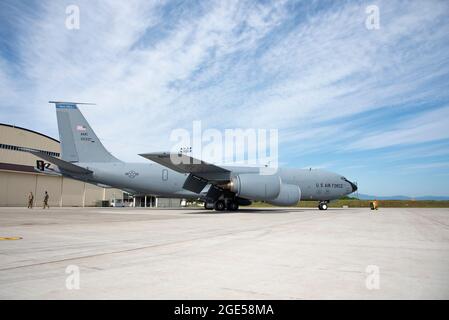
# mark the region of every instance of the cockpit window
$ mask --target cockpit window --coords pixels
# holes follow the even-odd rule
[[[352,192],[358,191],[357,190],[358,188],[356,184],[350,181],[344,177],[341,177],[341,181],[342,180],[350,184],[352,188]]]

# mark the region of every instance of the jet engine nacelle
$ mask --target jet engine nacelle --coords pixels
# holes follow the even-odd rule
[[[231,191],[236,193],[237,196],[248,199],[265,201],[277,198],[281,190],[281,182],[279,176],[275,175],[244,174],[239,174],[231,179],[230,188]]]
[[[280,192],[277,198],[276,199],[267,201],[269,203],[275,205],[284,206],[288,206],[295,205],[300,201],[301,197],[301,192],[300,188],[296,185],[286,184],[282,183],[280,187]]]

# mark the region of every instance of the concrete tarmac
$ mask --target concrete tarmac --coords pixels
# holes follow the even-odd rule
[[[53,208],[49,210],[18,208],[0,208],[0,237],[22,237],[18,240],[0,240],[0,299],[416,299],[449,299],[449,209],[427,209],[383,208],[375,212],[362,208],[320,210],[299,208],[263,209],[248,208],[235,213],[218,213],[201,209],[80,208]]]

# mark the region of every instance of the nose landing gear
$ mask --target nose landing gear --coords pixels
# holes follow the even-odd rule
[[[328,201],[321,201],[318,206],[319,210],[327,210],[328,206]]]

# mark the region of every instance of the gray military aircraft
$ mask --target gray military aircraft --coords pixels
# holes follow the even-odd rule
[[[186,154],[165,152],[139,154],[151,162],[145,163],[129,163],[121,161],[107,151],[78,108],[81,103],[50,101],[55,104],[61,145],[61,158],[56,158],[45,153],[32,150],[28,151],[47,162],[38,159],[36,169],[51,174],[57,174],[97,185],[114,187],[135,194],[150,194],[156,196],[203,200],[207,209],[237,211],[240,205],[250,205],[252,201],[264,201],[273,205],[284,206],[296,205],[299,201],[304,199],[319,200],[319,210],[326,210],[330,200],[338,199],[357,190],[356,184],[338,174],[323,170],[311,169],[278,168],[274,175],[261,174],[261,167],[218,166],[195,159]],[[51,169],[49,164],[54,164],[58,169]]]

